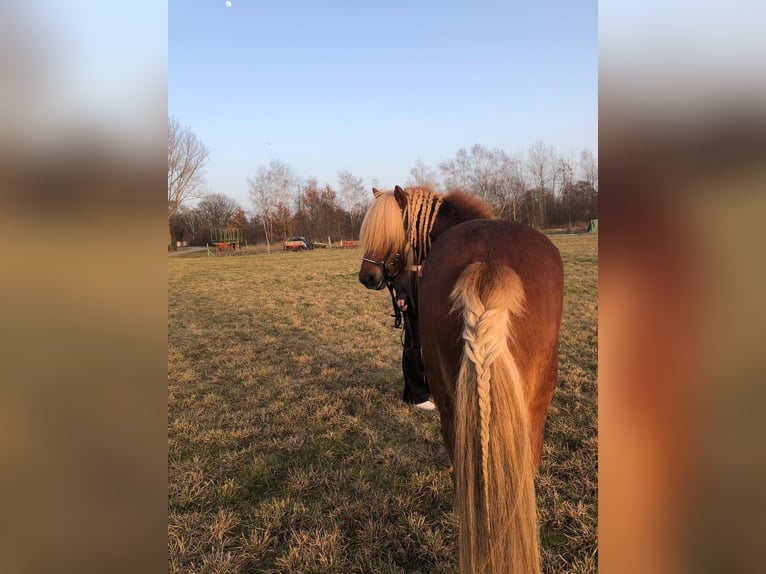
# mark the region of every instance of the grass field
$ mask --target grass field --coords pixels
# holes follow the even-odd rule
[[[456,519],[452,513],[452,488],[448,461],[439,432],[438,414],[414,409],[401,401],[400,332],[391,328],[389,294],[365,290],[356,279],[361,251],[339,249],[240,257],[169,257],[168,424],[168,556],[170,572],[239,572],[352,573],[455,572]],[[591,235],[553,236],[565,265],[565,297],[558,384],[548,422],[542,463],[537,481],[544,572],[595,572],[597,504],[597,238]]]

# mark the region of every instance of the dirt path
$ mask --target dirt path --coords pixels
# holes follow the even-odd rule
[[[175,251],[168,251],[168,256],[175,256],[187,253],[190,253],[199,251],[203,251],[207,248],[203,247],[183,247],[178,249]]]

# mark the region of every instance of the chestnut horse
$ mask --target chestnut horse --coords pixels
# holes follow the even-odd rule
[[[460,193],[444,195],[418,188],[404,190],[397,186],[393,193],[373,190],[376,198],[364,218],[360,239],[365,252],[358,279],[368,288],[380,289],[388,283],[394,288],[399,306],[406,309],[409,296],[418,309],[422,360],[430,392],[439,411],[443,438],[454,469],[455,506],[459,521],[459,561],[461,573],[540,573],[540,562],[534,480],[541,456],[544,426],[557,377],[558,344],[563,298],[563,270],[559,251],[543,234],[521,223],[495,219],[487,205],[473,197]]]

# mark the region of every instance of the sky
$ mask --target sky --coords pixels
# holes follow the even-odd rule
[[[598,153],[598,70],[597,3],[591,0],[529,1],[364,1],[234,0],[229,8],[223,0],[168,0],[168,113],[191,128],[210,150],[206,173],[208,192],[224,193],[250,209],[247,180],[274,159],[288,164],[301,179],[312,177],[337,189],[337,172],[349,170],[369,187],[392,188],[407,181],[410,169],[419,159],[438,172],[438,163],[453,158],[458,150],[478,144],[522,155],[536,140],[552,146],[558,154],[576,160],[583,147]]]

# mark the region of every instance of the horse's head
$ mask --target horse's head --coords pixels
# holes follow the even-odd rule
[[[379,191],[373,187],[374,200],[363,220],[360,232],[360,240],[364,253],[359,273],[359,281],[369,289],[381,289],[396,278],[406,268],[409,251],[404,229],[403,212],[407,204],[407,195],[401,187],[397,186],[394,191]]]

